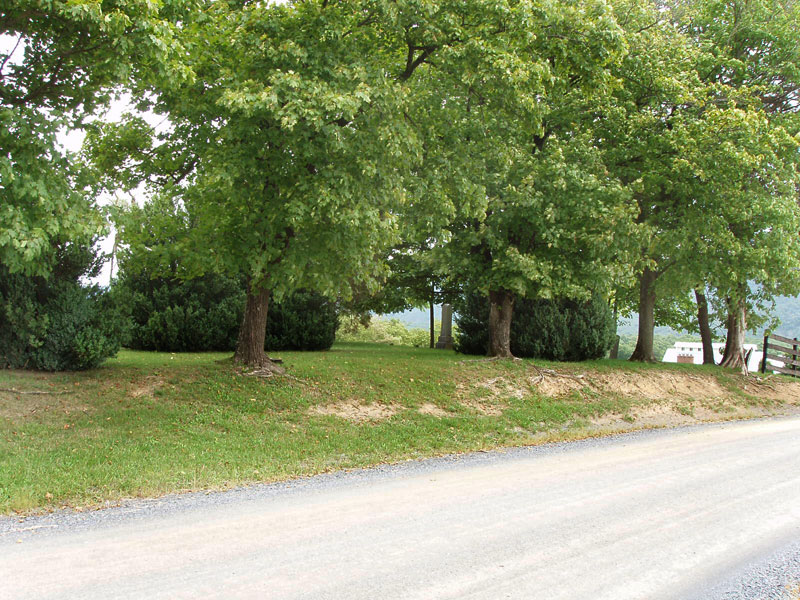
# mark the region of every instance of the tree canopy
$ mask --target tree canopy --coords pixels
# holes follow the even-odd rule
[[[9,0],[0,11],[0,33],[3,43],[0,52],[0,249],[0,262],[12,272],[46,274],[54,259],[58,242],[90,240],[101,231],[104,223],[94,205],[85,169],[77,158],[64,151],[58,142],[58,133],[83,126],[89,117],[108,103],[116,87],[137,78],[154,77],[179,78],[188,71],[180,61],[174,21],[191,8],[191,3],[154,3],[141,0],[118,0],[113,2]]]
[[[116,211],[122,244],[143,273],[191,278],[215,272],[245,283],[246,304],[236,350],[236,361],[272,373],[276,368],[263,351],[270,303],[303,288],[338,298],[371,296],[381,285],[394,287],[370,299],[388,306],[429,299],[428,290],[478,292],[489,297],[490,354],[510,357],[510,327],[515,299],[614,299],[616,309],[640,312],[640,333],[634,360],[652,360],[655,320],[686,320],[693,295],[728,323],[727,366],[737,366],[748,315],[778,295],[800,292],[800,177],[800,51],[796,36],[800,7],[795,0],[460,0],[313,0],[278,3],[231,0],[176,2],[70,0],[51,2],[14,2],[0,11],[0,31],[10,43],[0,61],[0,263],[11,273],[46,275],[58,244],[91,240],[104,227],[95,194],[145,185],[151,207]],[[125,88],[138,111],[113,124],[97,118],[97,112]],[[81,157],[64,152],[57,140],[64,128],[84,128],[89,134]],[[142,115],[147,110],[163,118],[155,129]]]

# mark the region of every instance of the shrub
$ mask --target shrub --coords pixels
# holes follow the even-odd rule
[[[606,354],[615,340],[613,316],[608,306],[599,296],[587,301],[576,301],[567,299],[547,300],[516,299],[511,328],[511,351],[516,356],[562,361],[578,361],[599,358]],[[456,351],[467,354],[486,354],[488,346],[489,305],[487,296],[471,293],[456,305],[458,330],[455,342]]]
[[[566,312],[569,316],[568,326],[570,334],[570,341],[563,360],[572,361],[579,361],[603,358],[608,352],[616,341],[616,325],[613,314],[608,304],[600,296],[594,295],[591,300],[582,302],[569,300],[563,300]]]
[[[456,301],[454,305],[455,319],[458,329],[458,334],[454,336],[454,348],[456,352],[474,355],[484,355],[488,352],[489,340],[488,322],[489,318],[489,303],[488,296],[479,294],[469,294]],[[513,320],[517,318],[516,313]]]
[[[550,360],[565,360],[571,343],[569,311],[564,309],[564,303],[559,301],[518,299],[515,304],[512,322],[511,349],[514,356],[542,358]]]
[[[25,368],[50,371],[79,370],[94,368],[118,351],[125,328],[125,320],[113,307],[106,292],[96,286],[82,286],[79,280],[82,275],[95,276],[100,265],[89,247],[66,245],[57,251],[54,268],[48,277],[31,277],[11,273],[0,267],[0,366],[7,368]]]
[[[188,351],[231,351],[235,348],[244,304],[244,284],[237,279],[215,274],[208,274],[200,278],[184,281],[161,278],[152,280],[144,272],[134,273],[123,271],[113,290],[116,301],[125,309],[131,320],[130,334],[125,344],[133,349],[177,352]]]
[[[164,278],[150,279],[145,272],[123,272],[114,287],[115,300],[124,307],[132,322],[126,345],[133,349],[177,352],[220,351],[233,351],[236,347],[245,301],[245,284],[240,279],[212,273],[198,278],[184,281]],[[338,323],[335,305],[320,295],[312,292],[299,291],[278,303],[271,303],[269,307],[265,346],[267,350],[327,350],[332,345]]]
[[[265,348],[269,351],[288,350],[316,351],[329,349],[334,342],[339,322],[336,304],[318,293],[300,290],[283,299],[281,303],[271,304],[268,314]]]

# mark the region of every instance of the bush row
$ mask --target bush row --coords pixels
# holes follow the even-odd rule
[[[0,270],[0,366],[44,370],[74,370],[94,368],[124,345],[134,349],[160,351],[232,351],[236,345],[245,300],[242,280],[212,274],[190,281],[152,279],[143,274],[123,274],[109,292],[79,283],[81,276],[94,276],[99,266],[90,248],[69,246],[59,250],[56,267],[49,278],[29,277]],[[567,300],[517,300],[511,332],[511,348],[515,356],[574,361],[603,357],[614,341],[614,321],[608,306],[599,297],[586,302]],[[300,291],[270,306],[265,346],[267,350],[324,350],[332,347],[340,320],[335,303],[314,292]],[[488,342],[488,299],[473,293],[456,305],[457,319],[456,351],[468,354],[485,354]],[[429,338],[426,330],[407,329],[400,321],[375,319],[367,330],[355,326],[342,338],[427,347]]]
[[[557,361],[578,361],[601,358],[609,351],[615,340],[615,324],[612,312],[602,298],[596,297],[584,302],[566,299],[546,300],[518,299],[515,304],[511,328],[511,351],[515,356],[523,358],[538,358]],[[489,302],[487,296],[478,294],[469,294],[456,306],[458,330],[455,346],[456,351],[467,354],[487,354],[489,338]]]
[[[210,274],[201,278],[185,281],[162,279],[151,279],[145,275],[125,276],[116,283],[112,293],[121,307],[126,307],[131,321],[130,333],[125,345],[134,349],[178,352],[191,351],[231,351],[235,349],[245,301],[244,284],[240,279]],[[319,294],[300,290],[278,303],[270,303],[265,344],[266,350],[324,350],[330,348],[333,343],[338,325],[338,318],[335,303]]]
[[[107,358],[115,355],[121,346],[151,351],[231,351],[235,348],[245,300],[240,281],[218,276],[209,276],[190,281],[151,280],[145,277],[128,277],[117,282],[110,291],[79,283],[82,276],[95,276],[94,255],[90,248],[67,247],[60,251],[55,268],[48,278],[13,274],[0,266],[0,368],[23,368],[48,371],[83,370],[96,367]],[[302,291],[270,306],[265,346],[267,350],[326,350],[333,344],[339,322],[335,304],[318,294]]]

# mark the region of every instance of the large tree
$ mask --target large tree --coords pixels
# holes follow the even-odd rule
[[[638,271],[639,336],[632,360],[653,361],[653,333],[657,302],[684,297],[708,283],[731,300],[737,314],[743,316],[745,300],[734,300],[747,292],[747,281],[765,278],[774,284],[788,272],[781,266],[795,254],[785,232],[792,229],[791,200],[796,155],[786,121],[773,118],[767,108],[780,94],[796,94],[786,80],[792,69],[755,58],[767,47],[786,57],[786,52],[763,38],[735,59],[728,44],[738,45],[741,12],[760,4],[780,5],[785,3],[681,2],[667,10],[655,4],[639,4],[626,14],[634,16],[625,23],[632,49],[618,73],[625,83],[617,94],[615,110],[605,122],[606,159],[613,172],[632,190],[637,203],[641,256]],[[744,65],[751,58],[762,66],[759,77],[740,75],[753,69]],[[770,258],[754,268],[754,253],[765,259],[768,247],[773,248]],[[767,82],[774,81],[780,84],[772,89]],[[733,11],[724,15],[725,6]]]
[[[513,41],[513,59],[504,78],[481,72],[444,74],[453,82],[445,105],[439,110],[452,127],[450,136],[432,140],[428,148],[431,155],[429,169],[437,174],[443,162],[452,170],[448,189],[449,209],[443,214],[445,231],[438,246],[441,271],[470,289],[489,295],[489,356],[511,357],[510,330],[515,298],[583,297],[600,290],[611,280],[618,258],[626,253],[624,232],[630,220],[626,193],[608,174],[593,141],[592,123],[602,116],[596,109],[610,84],[609,65],[625,49],[621,33],[606,3],[590,2],[551,2],[533,11],[527,20],[530,36]]]
[[[800,276],[796,267],[800,259],[800,211],[797,204],[800,185],[800,150],[797,136],[800,129],[800,49],[797,43],[797,27],[800,22],[800,4],[794,0],[716,0],[690,3],[687,31],[700,44],[714,49],[703,65],[709,81],[716,87],[719,106],[729,108],[728,112],[710,111],[709,117],[716,132],[713,149],[706,149],[702,173],[713,167],[721,176],[713,189],[716,213],[725,215],[725,227],[720,232],[715,265],[726,265],[723,269],[711,269],[717,293],[727,302],[727,341],[721,365],[745,370],[743,346],[749,308],[774,300],[776,295],[797,293]],[[707,157],[716,155],[717,160],[712,164]]]
[[[634,201],[635,225],[632,241],[637,247],[637,258],[631,265],[637,281],[631,287],[620,281],[617,297],[624,313],[632,306],[639,312],[639,332],[632,360],[654,361],[653,342],[657,296],[679,297],[683,291],[670,285],[675,280],[665,276],[679,263],[684,239],[688,236],[682,226],[695,224],[699,218],[691,204],[675,190],[675,158],[680,150],[673,131],[678,121],[695,116],[705,98],[703,85],[692,66],[696,61],[696,51],[685,36],[672,26],[666,13],[654,2],[637,2],[622,0],[614,4],[620,24],[624,28],[629,49],[623,60],[612,66],[620,85],[614,89],[613,97],[604,107],[604,117],[596,127],[598,144],[604,155],[604,162],[613,176],[630,191]]]
[[[192,3],[184,3],[179,10],[172,6],[138,0],[97,1],[81,0],[8,0],[0,10],[0,263],[12,273],[46,275],[60,246],[67,242],[84,243],[93,239],[102,228],[102,219],[94,208],[85,173],[74,156],[64,151],[58,142],[58,134],[69,129],[80,128],[97,109],[107,104],[115,86],[129,82],[132,74],[168,74],[172,79],[181,77],[174,37],[174,22]]]

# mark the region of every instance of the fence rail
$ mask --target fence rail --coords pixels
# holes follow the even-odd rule
[[[768,358],[783,363],[782,368],[774,365],[769,365],[769,370],[796,377],[800,377],[800,340],[789,338],[774,334],[764,336],[763,357],[761,367],[761,372],[766,374]]]

